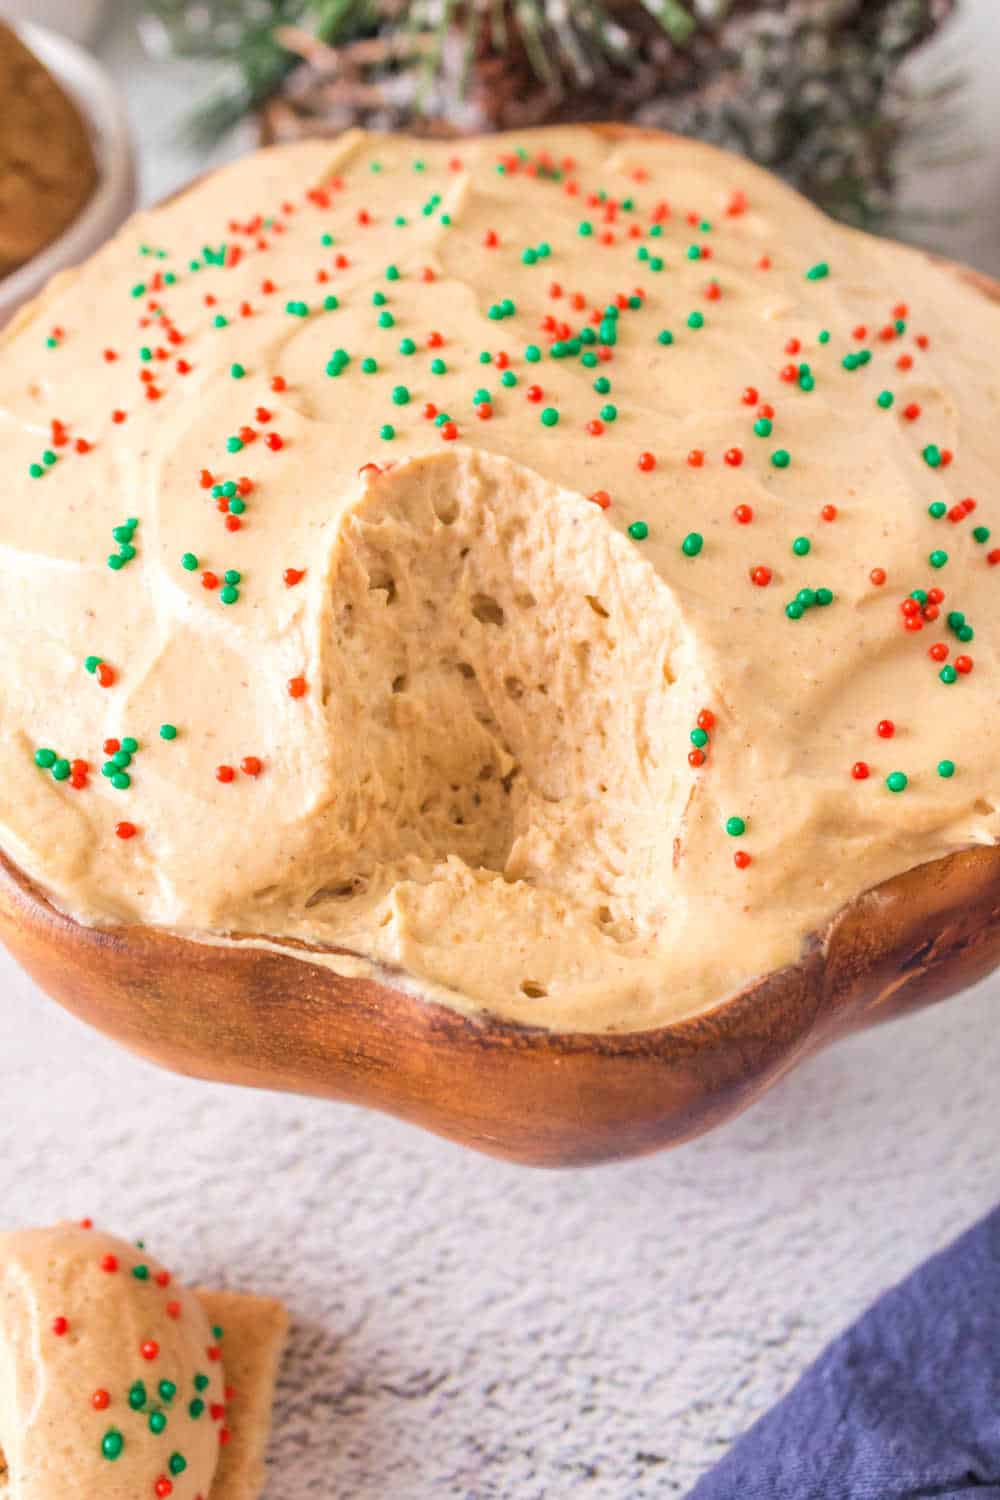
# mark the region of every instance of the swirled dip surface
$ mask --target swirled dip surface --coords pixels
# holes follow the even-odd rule
[[[143,922],[206,938],[293,939],[399,968],[426,992],[546,1026],[641,1029],[708,1006],[753,977],[796,959],[804,939],[851,897],[916,864],[997,835],[996,502],[1000,312],[954,271],[832,224],[764,173],[698,144],[570,130],[447,145],[353,135],[252,157],[143,217],[21,322],[0,356],[0,730],[0,836],[7,853],[83,923]]]
[[[140,1249],[108,1235],[71,1225],[0,1233],[0,1492],[14,1500],[132,1500],[142,1496],[169,1495],[174,1500],[208,1500],[220,1453],[219,1414],[225,1405],[219,1350],[199,1298],[182,1287]]]

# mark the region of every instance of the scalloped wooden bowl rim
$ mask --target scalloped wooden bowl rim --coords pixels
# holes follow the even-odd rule
[[[0,939],[35,980],[65,1008],[141,1055],[175,1071],[212,1080],[330,1097],[385,1111],[484,1152],[535,1165],[576,1165],[631,1157],[692,1137],[740,1111],[805,1056],[840,1034],[945,997],[983,977],[1000,963],[1000,847],[980,845],[917,866],[848,902],[821,931],[805,939],[799,962],[757,979],[694,1016],[648,1030],[597,1033],[550,1031],[428,1001],[403,978],[384,969],[367,978],[348,978],[308,958],[245,941],[191,938],[143,925],[106,928],[81,925],[56,908],[29,877],[0,852]],[[965,267],[951,268],[993,300],[1000,300],[1000,284]],[[624,126],[596,126],[605,135],[663,136]]]

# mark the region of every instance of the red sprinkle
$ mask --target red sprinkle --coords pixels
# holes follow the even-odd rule
[[[602,510],[610,507],[611,503],[611,498],[607,491],[599,489],[595,491],[589,496],[590,500],[599,506]]]
[[[650,472],[655,468],[656,464],[655,456],[650,451],[644,451],[640,453],[637,461],[639,469],[644,472]]]
[[[870,769],[867,763],[863,761],[856,761],[851,769],[851,774],[854,779],[859,780],[867,779],[870,773]]]
[[[180,1317],[181,1309],[181,1304],[177,1301],[171,1301],[166,1304],[165,1310],[168,1316],[175,1320]]]
[[[106,1410],[110,1404],[110,1395],[108,1391],[104,1389],[96,1389],[91,1396],[91,1403],[94,1409],[101,1411]]]
[[[931,646],[928,653],[932,659],[938,662],[943,662],[947,657],[949,653],[949,646],[942,641]]]
[[[972,658],[966,655],[960,655],[955,658],[954,664],[957,671],[962,674],[967,674],[972,672],[974,664]]]
[[[258,757],[250,755],[243,758],[240,763],[240,769],[247,775],[255,777],[259,774],[262,768],[262,762]]]
[[[769,585],[772,579],[772,573],[771,569],[763,565],[758,565],[751,570],[750,577],[752,582],[759,587],[765,587]]]
[[[737,523],[743,525],[750,524],[753,519],[753,511],[751,506],[747,504],[741,504],[736,506],[733,512],[733,516]]]
[[[128,821],[119,821],[115,827],[115,832],[118,837],[123,840],[128,840],[135,836],[138,830],[134,824]]]
[[[283,448],[284,444],[283,440],[279,434],[275,432],[270,432],[266,438],[266,446],[273,451],[277,451]]]
[[[114,683],[116,674],[113,668],[105,662],[100,662],[97,667],[95,674],[100,685],[105,688],[110,687]]]
[[[872,584],[878,587],[884,585],[887,579],[887,573],[882,567],[877,567],[872,569],[869,576]]]
[[[837,518],[838,511],[836,506],[832,504],[825,504],[821,510],[821,516],[824,521],[831,522]]]
[[[271,378],[270,387],[273,392],[279,393],[285,391],[287,383],[284,377],[280,375],[276,375]]]
[[[100,1266],[103,1271],[110,1273],[117,1271],[118,1267],[118,1260],[116,1256],[112,1254],[107,1254],[102,1257]]]
[[[287,684],[287,689],[290,696],[296,699],[303,697],[307,691],[307,683],[305,678],[300,675],[289,680]]]
[[[52,1333],[58,1337],[64,1336],[69,1331],[69,1323],[67,1318],[61,1315],[54,1318],[52,1324]]]
[[[284,582],[287,587],[292,587],[298,584],[305,575],[305,569],[298,569],[290,567],[284,570],[283,577]]]
[[[687,464],[691,467],[698,468],[703,466],[705,456],[703,450],[697,449],[691,449],[687,456]]]
[[[700,767],[706,759],[705,752],[700,748],[696,747],[689,751],[687,756],[689,764],[694,768]]]
[[[231,765],[223,764],[216,767],[216,778],[219,782],[228,784],[234,780],[236,774],[234,769]]]
[[[715,715],[710,709],[702,709],[698,714],[696,722],[699,728],[706,730],[710,730],[714,727],[716,720]]]
[[[892,738],[895,732],[895,726],[892,720],[883,719],[879,721],[876,727],[876,731],[879,736],[886,739]]]
[[[743,451],[738,447],[732,447],[727,449],[724,455],[724,460],[726,464],[733,467],[737,467],[741,465],[743,461]]]
[[[737,850],[734,854],[733,858],[735,866],[741,870],[746,869],[752,862],[752,858],[748,852],[741,850]]]
[[[749,406],[756,405],[759,399],[759,394],[756,388],[748,386],[744,388],[741,398],[742,403]]]

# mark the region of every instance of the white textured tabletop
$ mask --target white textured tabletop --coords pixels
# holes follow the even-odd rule
[[[741,1120],[677,1152],[619,1167],[548,1175],[483,1160],[390,1120],[329,1104],[230,1090],[171,1077],[129,1057],[54,1009],[6,959],[0,961],[2,1087],[0,1197],[4,1225],[88,1214],[125,1235],[141,1235],[187,1278],[275,1292],[289,1301],[295,1324],[277,1406],[268,1500],[432,1500],[585,1496],[589,1500],[628,1500],[684,1494],[748,1423],[782,1394],[824,1343],[880,1291],[1000,1199],[1000,980],[910,1020],[852,1039],[805,1065]],[[105,49],[141,110],[147,196],[166,190],[193,168],[192,160],[168,144],[177,114],[177,76],[140,67],[133,43],[118,33]],[[948,249],[1000,268],[1000,224],[981,217],[949,231]],[[998,156],[985,156],[949,179],[952,196],[998,204]],[[981,77],[983,120],[998,119],[985,68]],[[990,35],[987,0],[968,19]]]

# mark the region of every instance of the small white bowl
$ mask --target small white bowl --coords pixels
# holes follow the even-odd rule
[[[118,229],[136,205],[136,178],[131,133],[123,101],[103,69],[85,50],[46,28],[26,23],[16,26],[19,36],[74,100],[89,126],[98,172],[97,187],[74,221],[55,239],[24,265],[0,280],[0,328],[21,305],[36,295],[55,273],[83,261]]]

